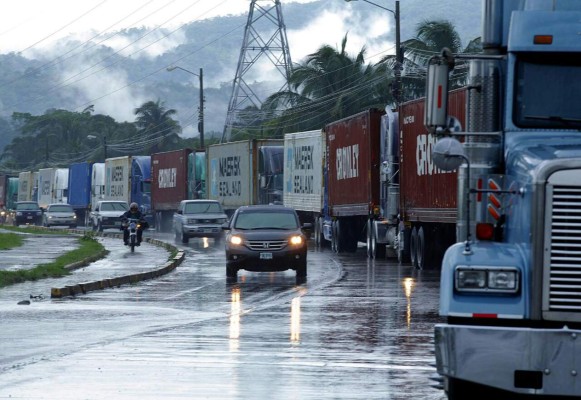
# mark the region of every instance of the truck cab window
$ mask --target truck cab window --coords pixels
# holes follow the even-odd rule
[[[577,58],[567,54],[523,54],[516,66],[514,117],[514,123],[521,128],[575,129],[581,129],[581,72],[581,63]]]

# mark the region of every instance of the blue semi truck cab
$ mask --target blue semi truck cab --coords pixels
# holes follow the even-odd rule
[[[458,202],[457,243],[448,249],[441,264],[440,313],[447,321],[435,327],[436,365],[450,399],[470,398],[476,393],[493,393],[581,397],[581,24],[581,2],[572,0],[485,0],[483,12],[483,54],[471,56],[466,109],[466,132],[451,132],[446,110],[447,81],[449,72],[458,58],[445,50],[429,62],[425,123],[428,130],[441,137],[434,147],[432,157],[439,168],[458,171]]]

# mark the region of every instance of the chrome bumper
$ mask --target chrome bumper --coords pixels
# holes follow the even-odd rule
[[[581,397],[581,330],[561,329],[543,329],[470,326],[439,324],[435,326],[436,361],[438,373],[446,377],[456,378],[518,393],[573,396]],[[520,380],[519,387],[515,387],[515,380],[523,376],[536,376],[540,381],[540,387],[536,387]]]

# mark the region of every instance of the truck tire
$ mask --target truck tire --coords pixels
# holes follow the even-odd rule
[[[97,227],[97,231],[99,232],[103,232],[103,228],[101,222],[102,221],[98,221]]]
[[[338,247],[338,242],[337,231],[336,222],[338,221],[332,221],[331,230],[331,246],[332,250],[335,254],[339,252]]]
[[[372,247],[373,226],[373,224],[372,220],[368,220],[367,222],[366,229],[366,247],[367,257],[369,258],[373,258]]]
[[[377,236],[374,232],[372,235],[372,240],[371,244],[372,248],[372,258],[375,259],[384,259],[386,256],[386,244],[384,243],[379,243],[378,240]]]
[[[315,224],[314,229],[314,238],[316,247],[321,247],[324,240],[322,236],[322,221],[320,217],[319,217],[315,219],[314,224]]]
[[[417,261],[418,261],[417,257],[418,237],[418,232],[416,227],[413,227],[411,231],[410,240],[410,260],[413,267],[416,268],[418,267]]]
[[[427,248],[426,235],[424,227],[420,227],[418,231],[416,256],[417,268],[420,270],[426,269],[427,256],[428,254]]]
[[[181,240],[183,244],[187,244],[189,242],[189,238],[186,234],[182,232],[181,236]]]

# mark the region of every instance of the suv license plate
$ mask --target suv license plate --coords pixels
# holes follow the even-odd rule
[[[271,259],[273,258],[272,253],[260,253],[260,259]]]

